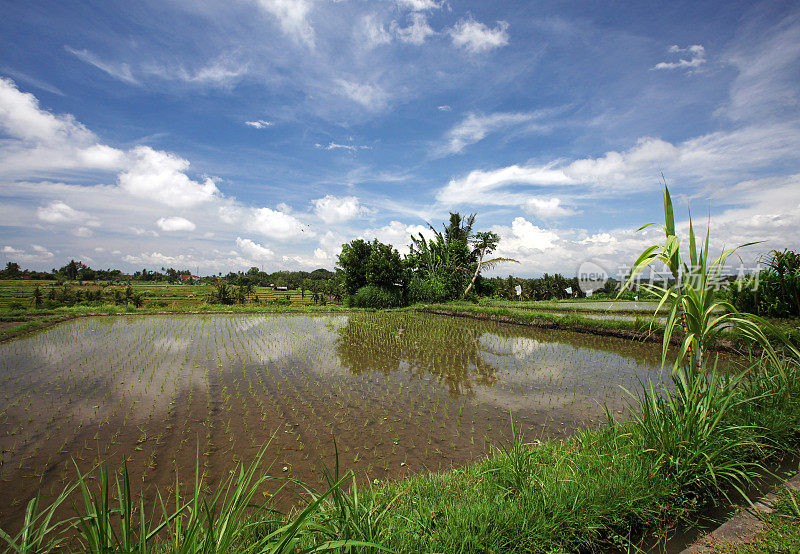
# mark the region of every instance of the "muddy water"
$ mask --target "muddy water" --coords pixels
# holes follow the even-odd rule
[[[375,314],[337,315],[185,315],[78,319],[21,340],[0,344],[0,490],[0,527],[15,528],[26,502],[39,490],[52,496],[75,477],[76,467],[85,472],[101,460],[119,468],[125,459],[136,493],[150,498],[155,489],[171,491],[177,471],[182,483],[193,481],[196,459],[210,490],[240,461],[249,461],[267,444],[265,467],[280,479],[269,482],[263,493],[283,510],[297,503],[299,491],[286,477],[320,486],[320,460],[332,465],[335,435],[342,465],[362,472],[360,478],[381,481],[424,470],[442,470],[477,458],[509,435],[509,413],[513,413],[527,439],[566,435],[598,423],[603,403],[620,417],[626,417],[620,386],[636,388],[638,379],[659,378],[660,347],[605,338],[426,314]]]

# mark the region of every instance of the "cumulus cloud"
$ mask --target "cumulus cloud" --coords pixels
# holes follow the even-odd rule
[[[0,249],[0,253],[9,261],[13,261],[19,263],[38,263],[47,262],[54,257],[54,253],[40,245],[32,244],[30,251],[20,248],[15,248],[11,246],[7,245]]]
[[[245,224],[247,229],[267,237],[277,239],[291,239],[312,238],[315,234],[306,228],[297,218],[291,215],[265,207],[257,209],[253,209],[247,217]]]
[[[189,166],[188,161],[172,154],[155,150],[146,146],[138,146],[131,153],[131,167],[119,175],[118,182],[120,187],[135,196],[153,200],[174,207],[186,207],[209,201],[219,193],[213,180],[207,177],[202,183],[192,180],[185,173]]]
[[[0,130],[12,137],[0,144],[0,173],[22,173],[29,175],[38,171],[79,168],[92,169],[117,169],[124,166],[124,152],[99,143],[96,136],[70,115],[55,115],[40,108],[38,101],[34,95],[20,91],[12,80],[0,77]]]
[[[174,216],[165,218],[163,217],[158,219],[156,223],[161,230],[169,232],[182,231],[193,231],[197,226],[191,221],[182,217]]]
[[[471,113],[446,133],[444,145],[438,151],[443,154],[452,154],[459,153],[467,146],[480,141],[489,134],[498,130],[530,122],[542,116],[541,112],[502,113],[485,114],[487,115]]]
[[[577,212],[563,206],[560,198],[552,197],[547,199],[538,197],[531,197],[526,200],[522,207],[526,212],[542,219],[549,219],[573,215]]]
[[[692,45],[686,48],[681,48],[677,45],[672,45],[668,51],[675,54],[689,54],[688,58],[681,58],[677,61],[671,62],[659,62],[650,69],[657,70],[669,70],[680,69],[695,70],[706,62],[706,57],[705,48],[701,45]]]
[[[47,223],[51,223],[55,224],[62,223],[73,223],[89,218],[88,214],[74,209],[62,201],[58,200],[49,203],[48,205],[37,208],[36,212],[38,219]]]
[[[265,120],[256,120],[252,121],[245,121],[245,125],[252,127],[256,129],[263,129],[273,125],[273,123],[269,121]]]
[[[315,33],[308,19],[312,4],[310,0],[258,0],[259,5],[278,20],[280,26],[284,33],[292,38],[296,41],[305,43],[310,46],[314,46],[315,38]]]
[[[510,227],[502,226],[495,226],[491,229],[501,237],[497,251],[506,257],[513,257],[520,254],[525,254],[534,251],[544,251],[553,248],[559,237],[555,232],[539,227],[522,217],[515,217]]]
[[[427,238],[431,238],[435,235],[428,227],[421,225],[408,225],[399,221],[393,220],[387,225],[377,228],[367,229],[361,233],[361,238],[368,240],[376,239],[383,243],[392,245],[395,248],[402,254],[407,254],[410,249],[411,239],[412,235],[417,237],[421,234]]]
[[[87,227],[83,226],[77,228],[72,231],[72,234],[78,237],[83,238],[87,238],[93,236],[93,231]]]
[[[460,20],[449,31],[453,44],[472,53],[479,53],[489,51],[507,45],[509,41],[508,29],[509,25],[506,21],[498,21],[496,27],[490,28],[485,24],[470,18]]]
[[[271,249],[249,239],[237,237],[235,242],[236,246],[241,252],[245,258],[256,260],[269,260],[274,258],[275,254]]]
[[[369,212],[355,196],[338,197],[331,195],[326,195],[325,197],[312,200],[315,214],[326,223],[330,224],[344,222]]]

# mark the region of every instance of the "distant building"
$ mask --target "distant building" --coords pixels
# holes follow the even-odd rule
[[[274,290],[279,291],[287,291],[289,290],[287,286],[276,286],[275,285]]]
[[[200,282],[202,281],[201,277],[193,275],[185,275],[183,274],[179,276],[182,283],[193,282]]]

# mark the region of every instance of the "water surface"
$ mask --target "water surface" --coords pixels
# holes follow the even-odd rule
[[[569,435],[582,428],[599,424],[603,405],[625,418],[621,387],[636,388],[639,379],[657,378],[660,372],[660,345],[460,318],[414,313],[362,313],[342,315],[182,315],[85,318],[71,321],[41,333],[0,345],[0,391],[5,403],[0,415],[1,482],[0,525],[13,524],[37,488],[51,495],[75,477],[75,464],[84,471],[101,460],[118,467],[125,459],[137,493],[150,494],[155,487],[168,492],[177,470],[183,482],[192,481],[197,455],[206,482],[213,487],[237,461],[248,461],[269,442],[266,459],[272,474],[319,484],[321,459],[332,464],[335,435],[342,465],[362,472],[363,479],[389,480],[410,472],[445,469],[474,459],[509,437],[509,414],[513,414],[527,439]],[[298,488],[290,485],[282,489],[274,501],[282,509],[297,503]],[[263,494],[275,493],[282,482],[272,481]]]

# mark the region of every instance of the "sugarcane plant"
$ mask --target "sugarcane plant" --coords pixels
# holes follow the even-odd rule
[[[676,358],[672,370],[674,374],[682,364],[693,373],[701,373],[705,368],[708,362],[704,357],[706,351],[724,330],[732,329],[761,346],[767,355],[774,358],[776,354],[765,334],[764,329],[771,326],[764,320],[756,316],[739,312],[734,306],[719,295],[721,280],[726,261],[739,249],[759,242],[750,242],[725,250],[713,260],[709,254],[709,228],[699,250],[690,213],[689,218],[689,256],[686,260],[681,253],[681,240],[676,232],[672,200],[665,181],[663,199],[665,218],[665,225],[660,225],[665,235],[664,244],[654,244],[645,249],[635,262],[620,293],[631,286],[645,269],[658,262],[664,263],[673,278],[660,285],[651,282],[642,286],[661,297],[656,312],[665,305],[672,304],[665,326],[662,345],[662,365],[666,363],[669,346],[674,335],[682,334],[679,354]],[[659,224],[649,223],[641,227],[638,231]]]

